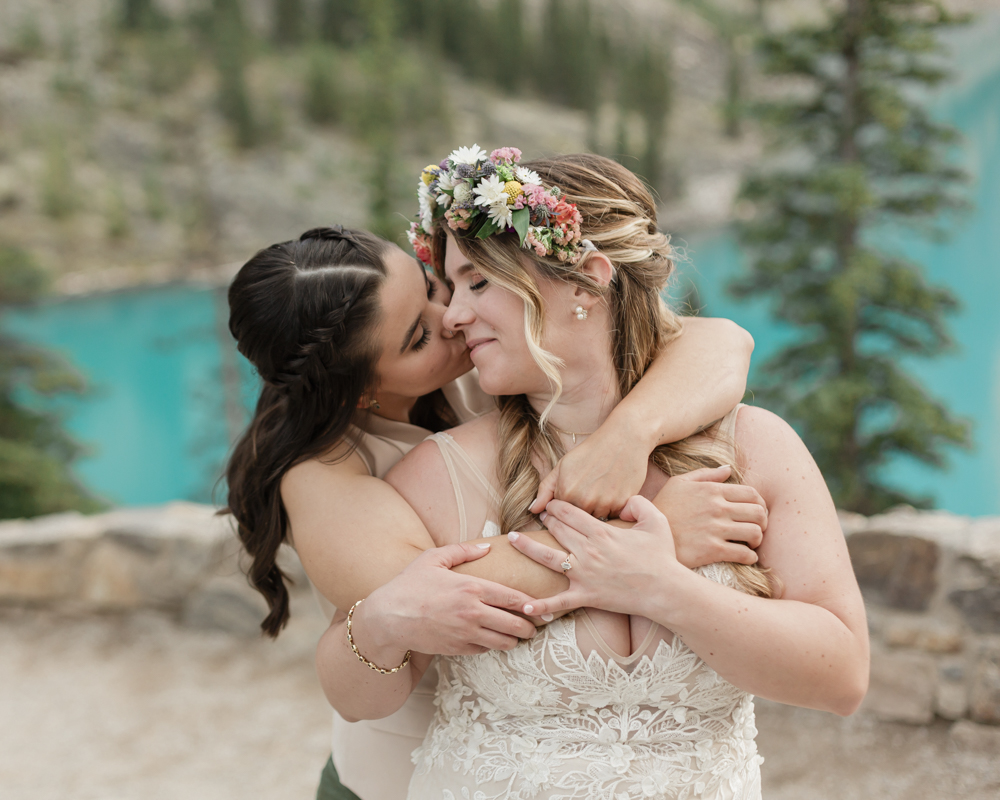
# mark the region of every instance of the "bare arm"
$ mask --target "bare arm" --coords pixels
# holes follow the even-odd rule
[[[785,587],[780,599],[754,598],[701,577],[677,564],[662,518],[642,497],[630,501],[629,509],[640,521],[626,537],[565,503],[553,502],[546,525],[579,562],[570,573],[572,587],[564,596],[532,603],[532,613],[540,614],[583,605],[646,616],[673,631],[724,678],[752,693],[786,703],[848,715],[858,708],[867,688],[869,649],[865,611],[829,492],[810,454],[789,426],[771,413],[753,408],[741,410],[736,442],[747,455],[747,481],[761,492],[769,508],[768,532],[759,551],[761,564],[770,567]],[[634,564],[635,547],[649,555],[641,564]],[[553,559],[550,553],[535,552],[535,557]],[[516,542],[528,552],[532,544]]]
[[[684,333],[668,344],[649,367],[642,379],[614,410],[599,430],[565,456],[543,481],[531,510],[537,514],[553,498],[565,500],[599,517],[614,517],[630,496],[638,493],[646,476],[646,458],[656,446],[681,440],[721,418],[741,400],[745,391],[753,343],[751,335],[729,319],[684,318]]]
[[[450,566],[480,557],[485,552],[471,544],[437,549],[420,518],[386,482],[371,477],[356,454],[340,464],[329,465],[313,460],[293,467],[282,482],[282,497],[289,519],[292,538],[307,573],[319,592],[343,612],[361,598],[367,598],[355,613],[355,641],[364,656],[385,669],[400,664],[406,651],[437,653],[476,653],[492,648],[510,649],[521,638],[533,635],[534,625],[506,609],[518,610],[538,593],[553,594],[565,587],[565,578],[529,562],[512,575],[501,562],[496,570],[486,565],[474,576],[450,571]],[[407,668],[392,675],[380,675],[359,662],[347,644],[346,629],[341,613],[324,636],[316,654],[321,683],[331,704],[348,719],[382,717],[398,709],[426,667],[426,660],[415,656]],[[523,582],[534,590],[530,595],[490,581],[492,576]]]

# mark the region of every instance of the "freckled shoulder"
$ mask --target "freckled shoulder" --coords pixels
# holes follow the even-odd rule
[[[822,480],[819,470],[801,439],[787,422],[768,410],[746,405],[739,412],[736,426],[735,437],[740,464],[745,474],[745,482],[757,488],[766,499],[777,491],[776,483],[783,483],[793,478],[801,481]]]

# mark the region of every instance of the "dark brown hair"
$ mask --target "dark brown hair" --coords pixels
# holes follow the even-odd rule
[[[293,465],[324,453],[337,460],[351,453],[350,426],[355,420],[359,401],[374,388],[379,350],[373,333],[380,320],[379,292],[387,276],[384,255],[390,244],[370,233],[339,228],[310,229],[297,240],[276,244],[259,252],[241,268],[229,289],[230,329],[240,351],[254,366],[264,382],[252,421],[238,441],[227,466],[228,510],[236,519],[238,535],[249,556],[248,580],[266,599],[270,611],[260,626],[265,634],[276,637],[290,616],[287,577],[275,563],[279,548],[287,540],[288,519],[280,498],[280,480]]]

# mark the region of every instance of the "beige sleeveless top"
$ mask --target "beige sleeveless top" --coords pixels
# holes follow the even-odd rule
[[[383,719],[349,723],[334,711],[332,755],[341,783],[364,800],[400,800],[405,796],[413,769],[411,753],[422,741],[434,714],[433,699],[438,676],[432,664],[421,682],[398,712]],[[425,428],[368,414],[363,429],[357,427],[353,433],[358,438],[357,451],[373,477],[381,478],[407,453],[430,434]],[[474,370],[443,388],[445,396],[461,421],[467,421],[492,409],[494,401],[479,389],[478,373]],[[328,619],[332,619],[336,609],[314,589],[315,594]]]

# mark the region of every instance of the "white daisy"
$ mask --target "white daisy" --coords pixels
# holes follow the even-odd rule
[[[460,147],[454,151],[449,156],[449,160],[454,164],[466,164],[473,165],[487,158],[487,153],[483,150],[479,148],[478,144],[475,144],[471,147]]]
[[[512,210],[508,205],[508,196],[504,189],[504,183],[498,176],[494,175],[480,181],[473,191],[477,197],[475,204],[482,207],[488,207],[488,215],[499,227],[505,228],[512,223]]]
[[[539,175],[534,171],[522,166],[517,166],[515,169],[516,176],[519,182],[526,184],[542,185],[542,181]]]
[[[463,180],[455,176],[454,172],[442,172],[437,179],[439,193],[436,198],[439,205],[441,205],[446,208],[450,205],[452,198],[444,192],[453,189]]]
[[[433,213],[436,207],[436,203],[431,194],[429,187],[421,183],[418,189],[418,198],[420,211],[421,223],[424,230],[430,231],[433,226]]]

